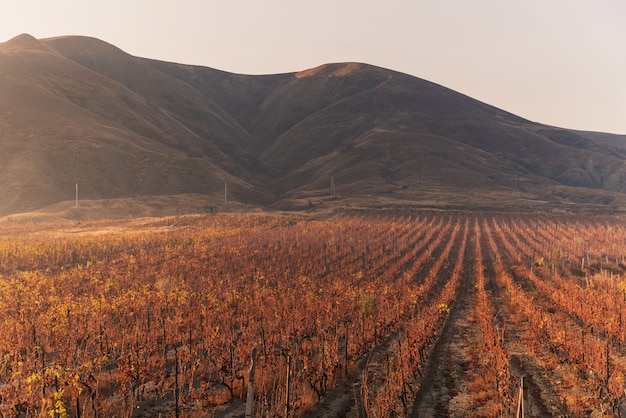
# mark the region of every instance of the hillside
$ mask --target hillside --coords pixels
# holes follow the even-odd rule
[[[63,37],[38,40],[26,34],[0,44],[0,214],[31,211],[74,199],[75,183],[79,182],[81,199],[92,201],[142,198],[143,203],[164,196],[198,196],[203,205],[223,204],[224,183],[228,183],[228,200],[269,209],[322,209],[382,207],[414,207],[499,210],[538,210],[619,212],[626,202],[622,193],[626,152],[623,137],[575,131],[536,124],[443,87],[409,75],[360,63],[329,64],[297,73],[260,76],[232,74],[210,68],[177,64],[135,57],[95,38]],[[330,197],[331,180],[337,193]]]

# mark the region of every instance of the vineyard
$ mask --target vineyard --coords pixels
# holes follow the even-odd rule
[[[516,414],[522,376],[526,416],[620,416],[626,413],[626,320],[626,224],[614,219],[522,214],[477,214],[434,212],[400,212],[339,215],[321,218],[292,215],[226,215],[174,217],[133,222],[95,221],[79,223],[3,226],[0,231],[0,413],[2,417],[244,417],[248,385],[254,389],[252,417],[377,417],[440,416],[510,417]]]

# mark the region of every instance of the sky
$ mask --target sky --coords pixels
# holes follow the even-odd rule
[[[71,35],[92,36],[112,44],[133,55],[186,64],[199,65],[242,74],[272,74],[298,71],[333,62],[362,62],[398,71],[431,81],[533,121],[566,128],[626,134],[626,2],[622,0],[322,0],[309,1],[287,0],[0,0],[0,43],[27,32],[37,38]]]

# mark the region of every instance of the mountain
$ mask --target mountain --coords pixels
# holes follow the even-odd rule
[[[33,210],[63,202],[73,203],[78,182],[81,200],[100,201],[119,199],[129,202],[180,196],[193,196],[206,205],[223,206],[225,182],[229,201],[273,209],[409,207],[499,210],[546,210],[620,212],[626,200],[622,194],[626,156],[626,138],[599,133],[573,131],[534,123],[433,83],[398,72],[359,63],[328,64],[301,72],[260,76],[233,74],[205,67],[177,64],[131,56],[114,46],[93,38],[72,36],[38,40],[22,34],[0,45],[0,215]]]

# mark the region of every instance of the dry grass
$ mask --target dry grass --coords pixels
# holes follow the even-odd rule
[[[83,37],[61,37],[39,41],[29,36],[22,36],[0,45],[3,101],[0,105],[0,127],[4,138],[0,147],[0,214],[31,211],[63,201],[72,202],[76,180],[81,184],[81,198],[113,205],[121,199],[130,204],[123,216],[153,216],[164,209],[155,199],[146,204],[144,197],[198,194],[218,202],[226,180],[229,184],[230,200],[292,210],[334,210],[346,208],[403,208],[624,213],[626,195],[619,193],[620,174],[626,152],[588,139],[615,143],[614,138],[539,126],[418,78],[359,63],[329,64],[295,74],[268,76],[242,76],[204,68],[137,59],[102,41]],[[338,197],[327,200],[331,176],[335,181]],[[203,211],[192,204],[183,211]]]

